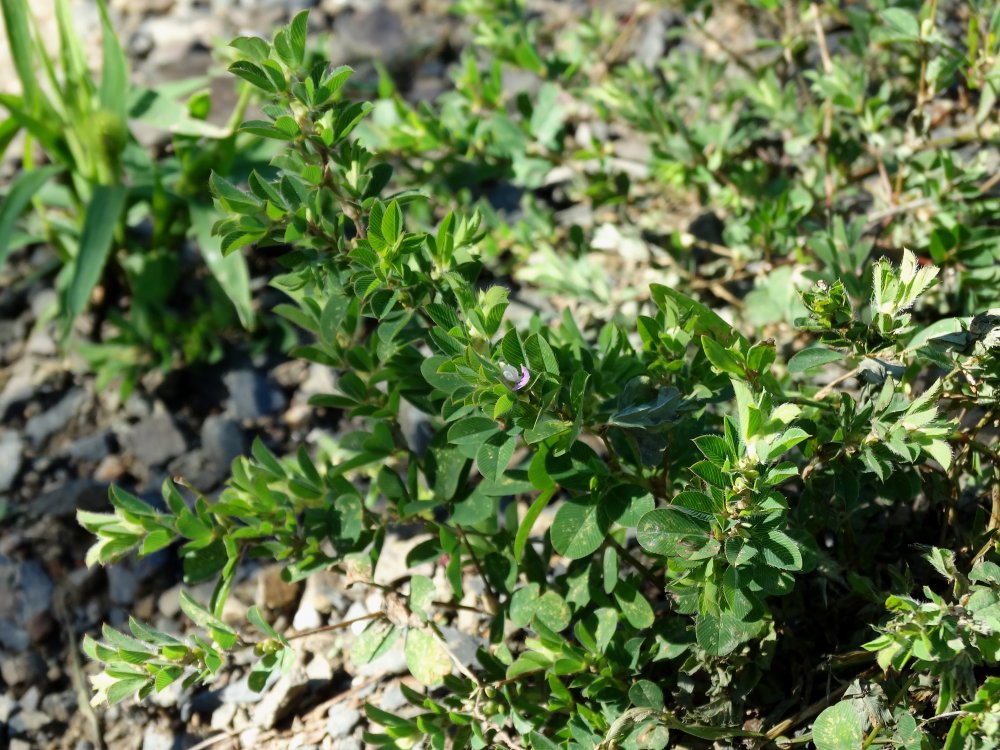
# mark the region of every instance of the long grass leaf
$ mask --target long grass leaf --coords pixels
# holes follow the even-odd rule
[[[35,76],[32,48],[32,38],[29,21],[27,0],[0,0],[10,52],[21,85],[24,98],[30,111],[34,112],[41,97],[41,91]]]
[[[64,333],[68,332],[70,326],[77,315],[84,310],[92,291],[100,279],[111,247],[115,230],[124,205],[127,189],[119,185],[99,185],[94,187],[92,198],[87,207],[78,253],[74,260],[69,284],[66,293],[64,308]]]
[[[248,269],[244,256],[238,252],[233,252],[225,256],[222,251],[221,238],[210,231],[214,221],[213,211],[204,205],[192,204],[189,208],[195,239],[208,268],[233,304],[244,327],[251,330],[255,324],[254,312],[252,308]]]
[[[5,261],[7,256],[11,249],[11,240],[14,234],[14,227],[16,220],[36,192],[51,178],[62,171],[63,167],[56,165],[50,165],[37,169],[21,173],[14,181],[0,205],[0,267]]]
[[[128,62],[117,35],[110,21],[105,1],[99,0],[98,5],[101,17],[103,57],[103,68],[99,94],[101,103],[104,108],[115,113],[124,119],[126,112],[126,102],[128,94],[129,80]]]

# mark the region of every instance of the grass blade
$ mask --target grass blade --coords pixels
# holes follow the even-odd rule
[[[115,113],[124,119],[126,114],[126,101],[128,96],[129,80],[128,62],[108,15],[105,0],[99,0],[98,5],[101,17],[103,56],[103,67],[99,93],[101,105],[106,109]]]
[[[255,317],[252,307],[249,283],[249,274],[244,256],[237,251],[224,256],[222,251],[221,238],[211,233],[214,217],[211,209],[203,205],[192,204],[189,208],[193,230],[200,251],[211,273],[233,304],[244,327],[251,330],[255,325]]]
[[[98,185],[94,187],[92,198],[87,207],[78,253],[73,262],[70,281],[66,293],[64,309],[64,333],[68,332],[73,320],[86,306],[91,293],[100,279],[112,244],[114,232],[123,208],[128,189],[123,186]]]
[[[64,169],[56,164],[37,169],[21,173],[14,181],[0,205],[0,267],[4,263],[10,250],[15,221],[36,192],[50,179]]]
[[[32,36],[29,24],[28,5],[27,0],[0,0],[10,52],[22,89],[23,96],[28,106],[29,111],[34,112],[42,95],[35,76],[32,49]]]

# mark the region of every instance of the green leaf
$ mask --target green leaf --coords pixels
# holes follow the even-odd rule
[[[769,566],[782,570],[801,570],[803,563],[801,553],[797,544],[791,537],[779,530],[772,530],[763,535],[754,535],[755,541],[761,545],[764,559]]]
[[[904,39],[918,39],[920,36],[920,29],[919,22],[915,14],[908,10],[901,8],[887,8],[881,12],[882,18],[889,28],[893,38]]]
[[[24,0],[2,0],[2,8],[7,41],[14,65],[29,112],[36,113],[36,107],[43,97],[35,71],[32,43],[33,36],[29,20],[30,4]]]
[[[799,350],[788,362],[788,372],[792,374],[802,373],[819,368],[846,358],[847,354],[819,346]]]
[[[571,614],[569,607],[561,596],[554,591],[548,590],[535,602],[534,611],[534,617],[541,621],[548,628],[557,633],[562,631],[569,625]]]
[[[484,478],[495,481],[499,480],[513,456],[516,445],[516,439],[501,433],[492,437],[481,445],[476,455],[476,464]]]
[[[621,580],[614,590],[614,597],[624,618],[635,628],[641,630],[651,627],[654,621],[654,614],[651,606],[642,594],[629,581]]]
[[[124,121],[126,114],[126,101],[129,88],[129,78],[128,61],[119,41],[118,36],[109,19],[105,0],[99,0],[98,7],[100,13],[102,32],[102,46],[103,54],[102,75],[99,93],[100,104],[107,110],[116,114]]]
[[[643,516],[637,527],[637,539],[642,547],[651,553],[672,557],[680,554],[681,549],[695,542],[704,541],[708,536],[710,528],[707,522],[674,508],[662,508],[653,510]]]
[[[483,417],[468,417],[452,424],[448,431],[448,442],[457,445],[481,445],[500,432],[498,424],[493,420]]]
[[[235,75],[247,81],[256,87],[261,89],[269,93],[275,93],[277,89],[272,82],[262,67],[248,61],[238,61],[229,66],[228,70]]]
[[[531,505],[518,527],[515,538],[513,548],[514,557],[517,562],[521,561],[526,544],[534,524],[538,517],[547,505],[555,493],[557,487],[553,485],[540,493]]]
[[[23,172],[17,175],[0,204],[0,267],[4,263],[11,248],[11,241],[14,235],[14,227],[16,220],[35,194],[48,180],[64,171],[63,167],[59,165],[49,165]]]
[[[663,709],[664,705],[664,701],[662,689],[654,683],[648,680],[643,679],[635,683],[630,687],[628,695],[630,700],[634,706],[659,710]]]
[[[64,331],[68,333],[72,321],[85,309],[91,293],[101,278],[123,210],[128,189],[120,185],[109,186],[99,185],[94,187],[91,199],[86,209],[78,253],[72,262],[70,279],[66,294],[64,309]]]
[[[724,613],[720,616],[716,616],[705,613],[700,613],[696,622],[695,631],[698,644],[711,654],[715,656],[723,656],[733,651],[740,642],[738,622],[730,615]]]
[[[391,246],[398,240],[402,233],[403,223],[402,212],[397,201],[393,200],[385,210],[381,220],[381,235],[387,244]]]
[[[379,618],[372,621],[357,638],[351,651],[351,659],[356,664],[366,664],[376,659],[388,651],[395,642],[399,635],[400,630],[387,620]]]
[[[722,372],[730,373],[739,377],[746,377],[745,369],[736,356],[713,339],[702,334],[701,339],[701,345],[706,356],[713,366]]]
[[[588,556],[598,549],[604,540],[609,526],[609,520],[599,500],[591,495],[567,501],[560,506],[553,521],[550,533],[553,548],[562,555],[574,560]]]
[[[842,701],[825,709],[819,714],[813,726],[813,740],[818,750],[859,750],[864,739],[864,722],[851,701]]]
[[[296,15],[288,26],[288,42],[292,59],[295,66],[301,66],[304,60],[306,49],[308,21],[308,11],[304,10]]]
[[[443,682],[444,678],[452,672],[452,661],[437,638],[427,630],[411,628],[407,633],[404,647],[404,651],[407,665],[412,675],[423,684],[429,687],[435,687]]]
[[[192,230],[198,248],[209,270],[233,305],[243,326],[249,330],[255,327],[255,319],[251,297],[248,266],[244,257],[240,252],[233,252],[223,256],[221,238],[212,232],[212,226],[216,217],[208,207],[197,203],[190,203],[189,208]]]

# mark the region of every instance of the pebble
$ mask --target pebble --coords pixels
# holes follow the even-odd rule
[[[289,584],[281,578],[282,565],[271,565],[262,572],[258,579],[255,599],[258,604],[273,610],[279,610],[289,606],[297,599],[299,590],[299,584]]]
[[[110,598],[113,603],[123,606],[131,605],[135,598],[139,582],[137,577],[126,563],[107,566],[106,571]]]
[[[23,441],[18,433],[12,430],[3,430],[0,434],[0,492],[5,492],[11,489],[21,469],[23,462],[23,452],[24,446]]]
[[[338,706],[334,706],[329,713],[326,727],[328,736],[333,739],[337,739],[348,736],[361,719],[361,712],[354,708]]]
[[[23,431],[34,446],[39,446],[48,440],[50,436],[67,425],[70,420],[81,410],[88,397],[86,390],[81,387],[75,387],[68,392],[52,407],[28,420]]]
[[[148,726],[143,734],[141,750],[172,750],[175,746],[175,739],[173,733],[168,730],[162,729],[155,726]]]
[[[40,711],[34,710],[22,710],[13,715],[8,723],[9,730],[15,735],[24,735],[38,732],[50,724],[52,720],[48,715]]]
[[[18,708],[18,704],[16,700],[4,694],[0,694],[0,723],[6,723],[13,714]]]
[[[106,484],[86,479],[76,479],[60,485],[41,495],[30,504],[30,511],[34,516],[49,518],[53,516],[61,518],[73,518],[79,509],[94,511],[106,510],[108,503],[107,497],[108,489]]]
[[[234,459],[244,454],[246,450],[246,442],[244,434],[238,422],[227,415],[211,415],[205,419],[200,432],[202,447],[207,457],[212,461],[226,470]]]
[[[303,695],[308,688],[309,676],[301,665],[296,663],[288,673],[281,676],[271,689],[266,693],[254,712],[253,719],[255,725],[262,729],[270,729],[293,709],[299,697]]]
[[[243,368],[230,371],[223,376],[223,381],[229,393],[228,409],[237,420],[256,420],[268,415],[282,411],[286,405],[286,400],[283,394],[264,374],[250,368]]]
[[[211,720],[211,728],[218,730],[225,730],[230,726],[235,716],[238,709],[238,704],[227,702],[221,705],[212,713]]]
[[[394,682],[385,689],[379,704],[381,709],[388,712],[394,712],[406,705],[407,701],[402,691],[398,682]]]
[[[184,452],[187,446],[183,435],[168,414],[157,414],[143,420],[131,429],[128,442],[131,452],[141,463],[148,467],[159,467]]]
[[[66,452],[70,457],[79,461],[98,462],[105,458],[108,454],[110,438],[112,434],[111,429],[102,429],[88,435],[78,438],[67,447]]]
[[[341,739],[333,744],[332,750],[363,750],[363,746],[361,740],[353,737]]]
[[[22,686],[38,684],[44,680],[46,675],[46,665],[40,656],[35,653],[29,652],[10,657],[0,658],[0,675],[8,686],[15,688]]]

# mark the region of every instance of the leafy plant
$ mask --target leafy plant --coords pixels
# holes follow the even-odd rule
[[[0,152],[6,151],[18,133],[24,133],[23,169],[8,189],[0,214],[0,264],[14,247],[43,240],[57,252],[60,268],[56,281],[61,338],[70,336],[76,316],[94,305],[95,289],[101,288],[95,332],[100,337],[105,318],[115,331],[106,341],[80,347],[106,380],[122,376],[127,390],[142,372],[152,367],[170,367],[179,357],[188,362],[218,358],[221,352],[218,330],[239,323],[250,329],[255,325],[246,262],[239,254],[224,256],[210,229],[216,216],[204,184],[211,169],[235,170],[238,151],[253,152],[246,135],[237,149],[236,127],[250,92],[246,91],[233,117],[234,127],[220,128],[206,122],[212,105],[206,92],[194,92],[182,106],[174,97],[192,90],[190,83],[155,91],[131,85],[126,57],[111,26],[105,2],[98,2],[103,37],[101,81],[93,79],[67,1],[54,4],[59,33],[59,54],[53,60],[42,43],[26,0],[3,0],[2,11],[21,93],[0,95],[7,117],[0,125]],[[135,141],[128,124],[136,118],[173,131],[173,156],[157,160]],[[180,282],[185,270],[181,258],[185,244],[194,241],[211,276],[203,281],[207,294]],[[16,233],[18,217],[31,206],[25,233]],[[128,314],[119,313],[120,297],[130,297]],[[185,320],[175,317],[180,304],[189,311]],[[49,163],[37,162],[39,148]]]
[[[983,748],[995,745],[997,630],[996,529],[1000,526],[999,457],[994,446],[1000,315],[985,311],[941,318],[952,299],[936,267],[907,250],[875,252],[856,222],[832,219],[809,238],[821,267],[800,299],[801,323],[779,340],[740,329],[676,285],[650,284],[633,322],[547,310],[515,325],[507,317],[512,290],[484,279],[503,270],[478,211],[443,211],[413,189],[390,192],[401,174],[358,137],[373,107],[343,95],[351,71],[306,58],[306,15],[302,13],[272,39],[235,39],[240,58],[230,69],[268,97],[262,118],[241,128],[282,145],[268,173],[251,172],[245,187],[214,174],[211,187],[225,216],[214,227],[227,253],[251,244],[286,246],[282,273],[271,281],[292,300],[274,309],[308,335],[294,355],[338,370],[337,392],[314,397],[317,406],[342,409],[355,426],[324,455],[278,458],[261,442],[235,464],[228,488],[214,501],[167,481],[162,511],[116,488],[110,513],[79,512],[79,521],[98,537],[87,562],[105,564],[179,543],[187,582],[216,581],[210,601],[183,600],[198,633],[181,641],[130,620],[131,636],[108,629],[85,647],[104,667],[95,700],[141,697],[183,678],[189,686],[213,676],[233,649],[254,647],[253,686],[290,663],[289,640],[252,609],[247,629],[226,625],[220,617],[241,560],[281,560],[287,581],[330,567],[369,585],[394,525],[419,524],[428,536],[407,555],[408,565],[437,560],[451,589],[448,601],[437,602],[429,578],[415,574],[389,590],[352,650],[355,662],[372,661],[402,638],[408,667],[426,691],[401,688],[412,705],[406,716],[365,708],[380,731],[364,735],[375,746],[551,748],[663,748],[678,731],[692,743],[744,739],[786,747],[804,740],[785,735],[813,720],[811,738],[821,750],[885,745]],[[737,210],[735,223],[761,221],[767,200],[753,200],[758,170],[725,174],[747,146],[748,113],[735,114],[742,126],[702,132],[728,157],[718,160],[701,140],[676,151],[681,178]],[[475,577],[488,637],[470,666],[453,651],[443,631]],[[781,228],[761,225],[765,259],[792,258],[814,201],[787,194]],[[886,11],[857,20],[881,45],[910,30],[909,15]],[[409,437],[399,418],[404,400],[426,414],[434,431],[426,445]],[[538,68],[516,33],[494,40],[518,62]],[[819,90],[837,106],[836,76],[825,70]],[[672,145],[684,132],[677,120],[659,123]],[[916,55],[937,41],[917,23]],[[758,247],[748,236],[731,248],[733,260]],[[614,85],[645,75],[630,67]],[[952,587],[935,592],[935,569]],[[660,116],[649,105],[635,118]]]

